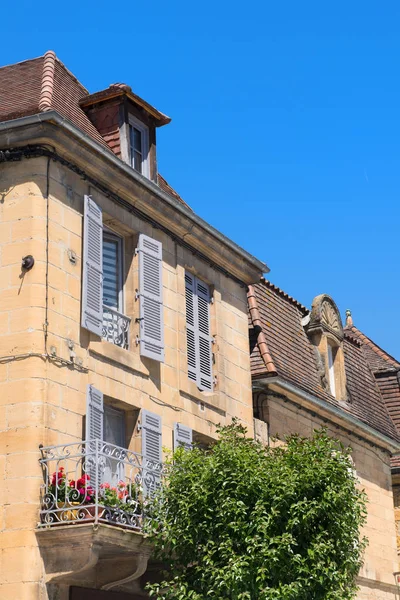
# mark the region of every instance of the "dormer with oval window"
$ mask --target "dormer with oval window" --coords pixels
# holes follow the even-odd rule
[[[331,297],[325,294],[322,294],[315,297],[312,304],[312,308],[305,325],[307,334],[316,349],[317,358],[321,377],[321,383],[326,390],[335,398],[339,401],[344,402],[348,400],[346,388],[346,378],[343,349],[343,327],[339,311],[335,303]]]

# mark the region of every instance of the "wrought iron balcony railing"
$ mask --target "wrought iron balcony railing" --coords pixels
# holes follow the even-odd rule
[[[99,440],[91,440],[84,442],[41,448],[42,457],[40,461],[42,467],[44,481],[41,491],[41,506],[39,527],[51,527],[74,523],[90,522],[111,524],[137,531],[142,531],[145,520],[151,518],[151,504],[154,493],[161,485],[166,466],[161,463],[152,461],[139,454]]]
[[[129,332],[131,319],[125,315],[108,306],[103,305],[103,315],[102,338],[112,343],[125,349],[129,349]]]

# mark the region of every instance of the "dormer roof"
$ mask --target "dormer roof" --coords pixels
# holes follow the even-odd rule
[[[337,401],[323,385],[321,379],[321,371],[315,347],[307,334],[305,324],[311,316],[311,311],[266,279],[262,279],[250,292],[253,296],[249,302],[249,316],[251,369],[253,381],[269,378],[278,377],[299,389],[317,398],[337,407],[383,434],[397,441],[400,437],[391,418],[388,409],[360,342],[344,328],[343,351],[349,401],[345,403]],[[323,311],[314,312],[314,317],[322,322],[324,317]],[[328,297],[323,295],[316,304],[321,308]]]
[[[150,117],[154,119],[155,126],[158,127],[165,125],[171,122],[171,118],[159,111],[143,99],[134,93],[129,85],[122,83],[116,83],[111,85],[107,88],[89,95],[81,99],[80,104],[81,107],[86,108],[98,103],[108,101],[113,99],[126,97],[143,110]]]

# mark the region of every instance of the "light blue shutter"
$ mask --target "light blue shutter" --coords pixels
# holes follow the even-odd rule
[[[143,458],[142,469],[143,491],[145,496],[150,494],[159,487],[161,479],[161,471],[162,467],[161,463],[162,441],[161,416],[143,409],[141,415],[142,437],[142,454]]]
[[[198,279],[190,273],[186,271],[185,276],[186,311],[187,347],[188,369],[188,378],[196,383],[197,387],[201,390],[206,390],[210,391],[213,389],[212,372],[212,339],[210,335],[210,303],[211,299],[209,286]]]
[[[86,427],[86,451],[85,468],[86,472],[90,477],[91,484],[95,487],[99,484],[99,474],[98,469],[99,465],[96,461],[96,447],[100,450],[103,437],[103,415],[104,411],[103,404],[103,393],[91,385],[87,385],[87,392]],[[92,440],[98,440],[94,444]]]
[[[198,345],[199,367],[199,373],[198,386],[200,390],[207,390],[211,391],[213,389],[212,370],[212,339],[210,335],[210,290],[208,285],[197,279],[196,280],[197,310],[198,324]]]
[[[174,423],[174,450],[181,446],[182,446],[186,449],[191,449],[192,447],[193,432],[191,428],[183,425],[179,423]]]
[[[186,326],[187,348],[188,374],[188,378],[197,384],[199,377],[198,343],[197,324],[197,301],[195,291],[195,277],[190,273],[186,271],[185,276],[186,313]]]
[[[162,243],[143,234],[139,236],[138,248],[139,258],[139,293],[140,341],[140,355],[151,358],[160,362],[164,362],[164,338],[162,284]]]
[[[103,310],[103,274],[102,243],[103,229],[101,208],[94,202],[90,196],[84,196],[83,257],[82,296],[82,326],[100,337],[102,334]]]

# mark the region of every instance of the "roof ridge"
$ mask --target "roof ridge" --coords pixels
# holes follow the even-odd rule
[[[256,294],[253,286],[249,284],[247,295],[250,318],[257,336],[257,345],[262,359],[269,375],[277,375],[277,371],[268,347],[267,341],[262,327],[262,323],[258,307]]]
[[[30,62],[38,61],[39,60],[44,58],[44,55],[41,55],[36,57],[27,59],[13,63],[8,64],[6,65],[2,65],[0,66],[0,70],[7,68],[12,67]]]
[[[48,111],[52,109],[52,102],[54,86],[54,80],[55,62],[56,56],[53,51],[49,51],[45,53],[44,58],[41,85],[41,89],[39,98],[39,102],[38,106],[40,111],[43,112]]]
[[[279,287],[274,284],[270,281],[263,277],[259,281],[264,284],[271,289],[276,292],[282,297],[286,300],[298,307],[303,313],[307,314],[311,311],[297,300],[285,292]]]
[[[350,332],[359,337],[362,343],[370,347],[379,357],[396,366],[400,368],[400,363],[392,356],[382,349],[379,345],[374,342],[357,328],[353,325],[350,327],[345,327],[344,329],[346,333]]]

